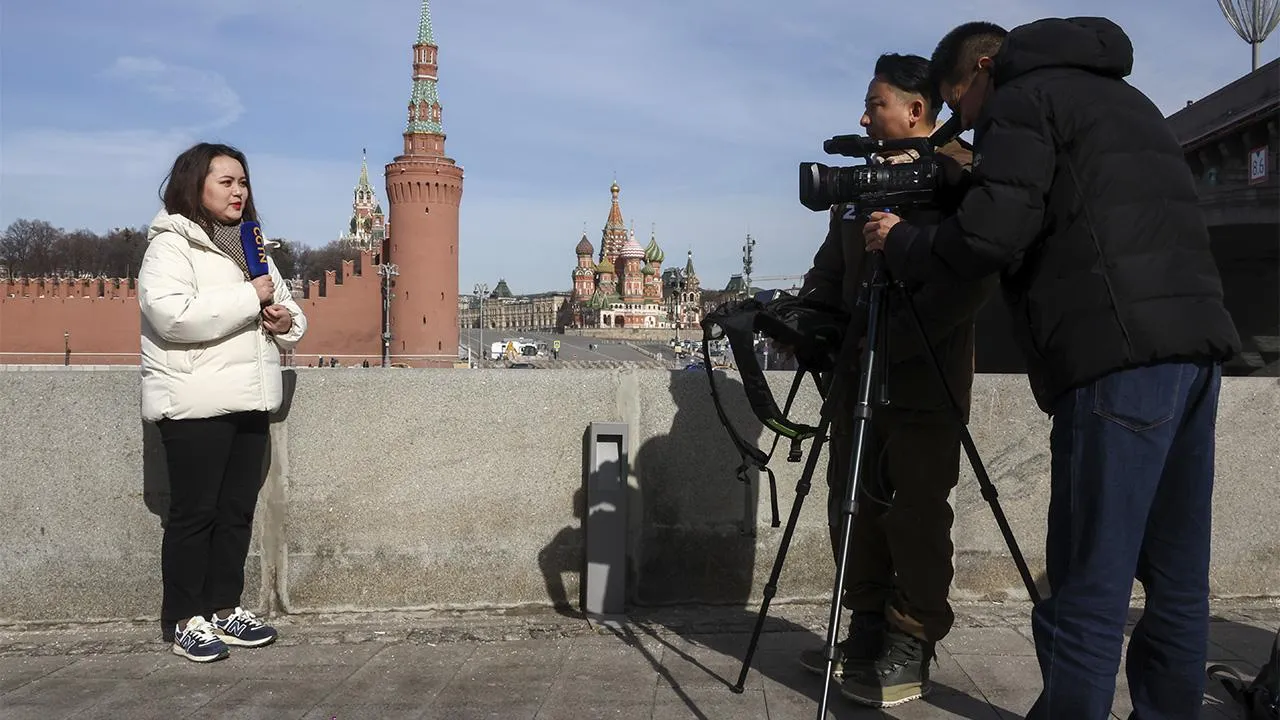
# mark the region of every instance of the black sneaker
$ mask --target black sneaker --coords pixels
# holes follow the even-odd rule
[[[858,667],[868,667],[873,663],[880,653],[887,624],[882,613],[855,612],[850,619],[850,636],[836,645],[837,656],[832,662],[832,678],[841,679]],[[820,675],[826,670],[826,662],[822,648],[801,651],[800,664],[807,669]]]
[[[931,689],[929,678],[929,663],[935,656],[934,643],[923,641],[893,628],[886,633],[883,651],[870,667],[864,667],[846,675],[840,691],[844,696],[861,704],[873,707],[892,707],[925,696]]]

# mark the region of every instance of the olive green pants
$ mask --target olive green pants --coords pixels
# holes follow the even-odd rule
[[[842,605],[855,612],[884,612],[893,625],[924,640],[937,642],[949,632],[955,618],[947,597],[953,576],[953,546],[950,535],[954,516],[948,496],[958,480],[961,444],[959,427],[947,414],[915,413],[876,407],[873,412],[852,530]],[[856,439],[851,403],[840,410],[832,426],[828,471],[828,516],[834,560],[838,564],[842,506]]]

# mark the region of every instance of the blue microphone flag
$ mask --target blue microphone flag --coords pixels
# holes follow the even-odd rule
[[[247,268],[251,278],[256,278],[269,273],[265,243],[260,224],[255,221],[245,221],[240,224],[240,235]]]

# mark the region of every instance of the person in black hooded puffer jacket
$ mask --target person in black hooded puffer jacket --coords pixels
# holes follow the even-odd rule
[[[935,50],[930,67],[945,101],[975,135],[972,183],[958,212],[937,226],[913,226],[888,213],[874,213],[864,230],[868,251],[882,250],[896,280],[913,283],[999,274],[1038,403],[1053,418],[1046,565],[1051,596],[1033,610],[1032,624],[1044,687],[1027,718],[1102,719],[1111,711],[1133,580],[1143,582],[1146,611],[1131,634],[1126,670],[1135,718],[1196,718],[1201,707],[1207,646],[1211,507],[1217,406],[1222,362],[1239,350],[1240,341],[1227,310],[1190,170],[1160,110],[1125,80],[1133,65],[1132,44],[1121,28],[1105,18],[1044,19],[1007,32],[991,23],[968,23],[948,33]]]

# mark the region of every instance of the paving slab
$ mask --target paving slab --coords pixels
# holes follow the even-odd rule
[[[579,616],[533,611],[288,615],[270,619],[282,632],[278,643],[261,649],[233,649],[230,659],[204,665],[173,656],[154,623],[0,626],[0,716],[10,720],[75,718],[337,720],[462,720],[484,718],[543,720],[598,718],[665,720],[670,718],[799,720],[815,718],[822,678],[797,665],[798,652],[822,644],[827,607],[784,604],[772,607],[741,693],[733,693],[758,613],[752,609],[689,607],[636,610],[619,625],[591,623]],[[827,718],[861,718],[999,720],[1022,717],[1039,692],[1039,676],[1027,621],[1029,608],[1016,604],[958,605],[956,628],[939,646],[933,692],[923,700],[886,710],[863,709],[842,698],[834,685]],[[1210,662],[1229,662],[1249,674],[1265,659],[1280,620],[1280,606],[1270,601],[1243,601],[1215,609],[1210,648]],[[1221,692],[1210,686],[1203,716],[1208,720],[1230,718]],[[1119,673],[1113,717],[1124,719],[1130,710],[1123,672]]]

